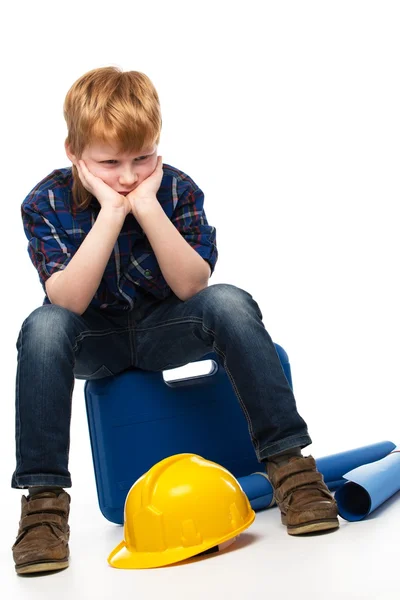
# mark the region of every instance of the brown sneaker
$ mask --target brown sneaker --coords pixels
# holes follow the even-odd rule
[[[70,497],[64,490],[58,494],[50,491],[38,493],[28,497],[22,496],[21,502],[22,508],[17,539],[12,547],[16,572],[22,574],[59,570],[68,567],[69,561],[69,549],[68,545],[69,535],[68,521],[70,502]]]
[[[325,484],[322,475],[317,471],[314,457],[291,457],[287,463],[280,466],[271,461],[267,462],[266,467],[268,477],[274,489],[275,499],[281,511],[281,519],[283,524],[287,526],[287,532],[292,535],[302,534],[338,528],[339,524],[337,516],[337,504]]]

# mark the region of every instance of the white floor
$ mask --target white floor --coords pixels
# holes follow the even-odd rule
[[[364,521],[352,523],[341,520],[340,530],[331,533],[299,538],[289,536],[280,522],[278,508],[274,508],[258,513],[255,522],[231,547],[219,554],[167,568],[147,570],[120,570],[111,568],[106,561],[109,552],[122,540],[123,528],[110,523],[100,514],[94,489],[91,484],[84,496],[81,490],[72,495],[71,520],[71,566],[65,571],[44,576],[19,577],[15,574],[11,553],[5,540],[13,541],[19,516],[18,491],[11,490],[2,500],[1,536],[2,540],[0,554],[2,599],[14,599],[45,600],[51,597],[60,600],[65,598],[107,600],[113,598],[133,599],[144,598],[157,600],[171,598],[187,599],[220,598],[241,599],[270,597],[301,600],[359,599],[366,600],[394,599],[399,597],[398,544],[398,533],[400,526],[400,493],[393,497]]]
[[[400,571],[398,567],[398,533],[400,529],[400,491],[363,521],[351,523],[340,519],[340,530],[331,533],[298,538],[287,535],[276,507],[257,513],[256,520],[233,545],[222,553],[171,567],[148,570],[122,570],[110,568],[106,557],[123,538],[123,528],[109,522],[102,516],[98,504],[83,395],[83,382],[77,382],[74,394],[71,436],[70,468],[73,480],[70,524],[71,528],[71,566],[65,571],[44,576],[19,577],[15,574],[11,548],[17,532],[22,491],[9,489],[9,482],[14,464],[13,452],[5,452],[0,465],[1,508],[0,513],[0,598],[7,600],[21,599],[38,600],[109,600],[116,598],[123,600],[223,599],[332,600],[391,600],[400,598]],[[391,438],[391,421],[379,430],[379,421],[371,419],[353,431],[353,442],[348,439],[326,446],[312,444],[304,452],[318,457]],[[13,448],[13,430],[4,427],[3,448]],[[323,422],[313,429],[330,432]]]

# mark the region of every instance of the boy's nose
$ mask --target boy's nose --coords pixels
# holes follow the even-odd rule
[[[132,185],[136,182],[138,177],[134,170],[128,167],[120,172],[119,179],[119,183],[124,186],[128,186]]]

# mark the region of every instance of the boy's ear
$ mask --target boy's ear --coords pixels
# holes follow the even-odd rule
[[[72,163],[75,164],[76,164],[77,160],[77,157],[72,153],[71,152],[68,144],[66,140],[64,144],[67,156]]]

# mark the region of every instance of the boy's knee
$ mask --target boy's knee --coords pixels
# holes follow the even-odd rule
[[[260,318],[262,317],[259,307],[250,294],[244,290],[231,284],[214,284],[204,289],[201,293],[206,295],[207,301],[210,305],[214,313],[218,312],[231,318],[239,314],[243,311],[246,313],[255,310]]]
[[[74,315],[71,311],[57,305],[49,304],[51,305],[44,305],[34,310],[25,320],[22,325],[18,340],[19,342],[22,335],[28,335],[33,336],[39,344],[41,338],[48,340],[52,337],[57,337],[58,334],[67,330],[72,322]]]
[[[228,283],[217,283],[206,288],[200,293],[206,293],[210,302],[214,303],[217,306],[227,310],[232,310],[236,309],[252,300],[252,298],[248,292]]]

